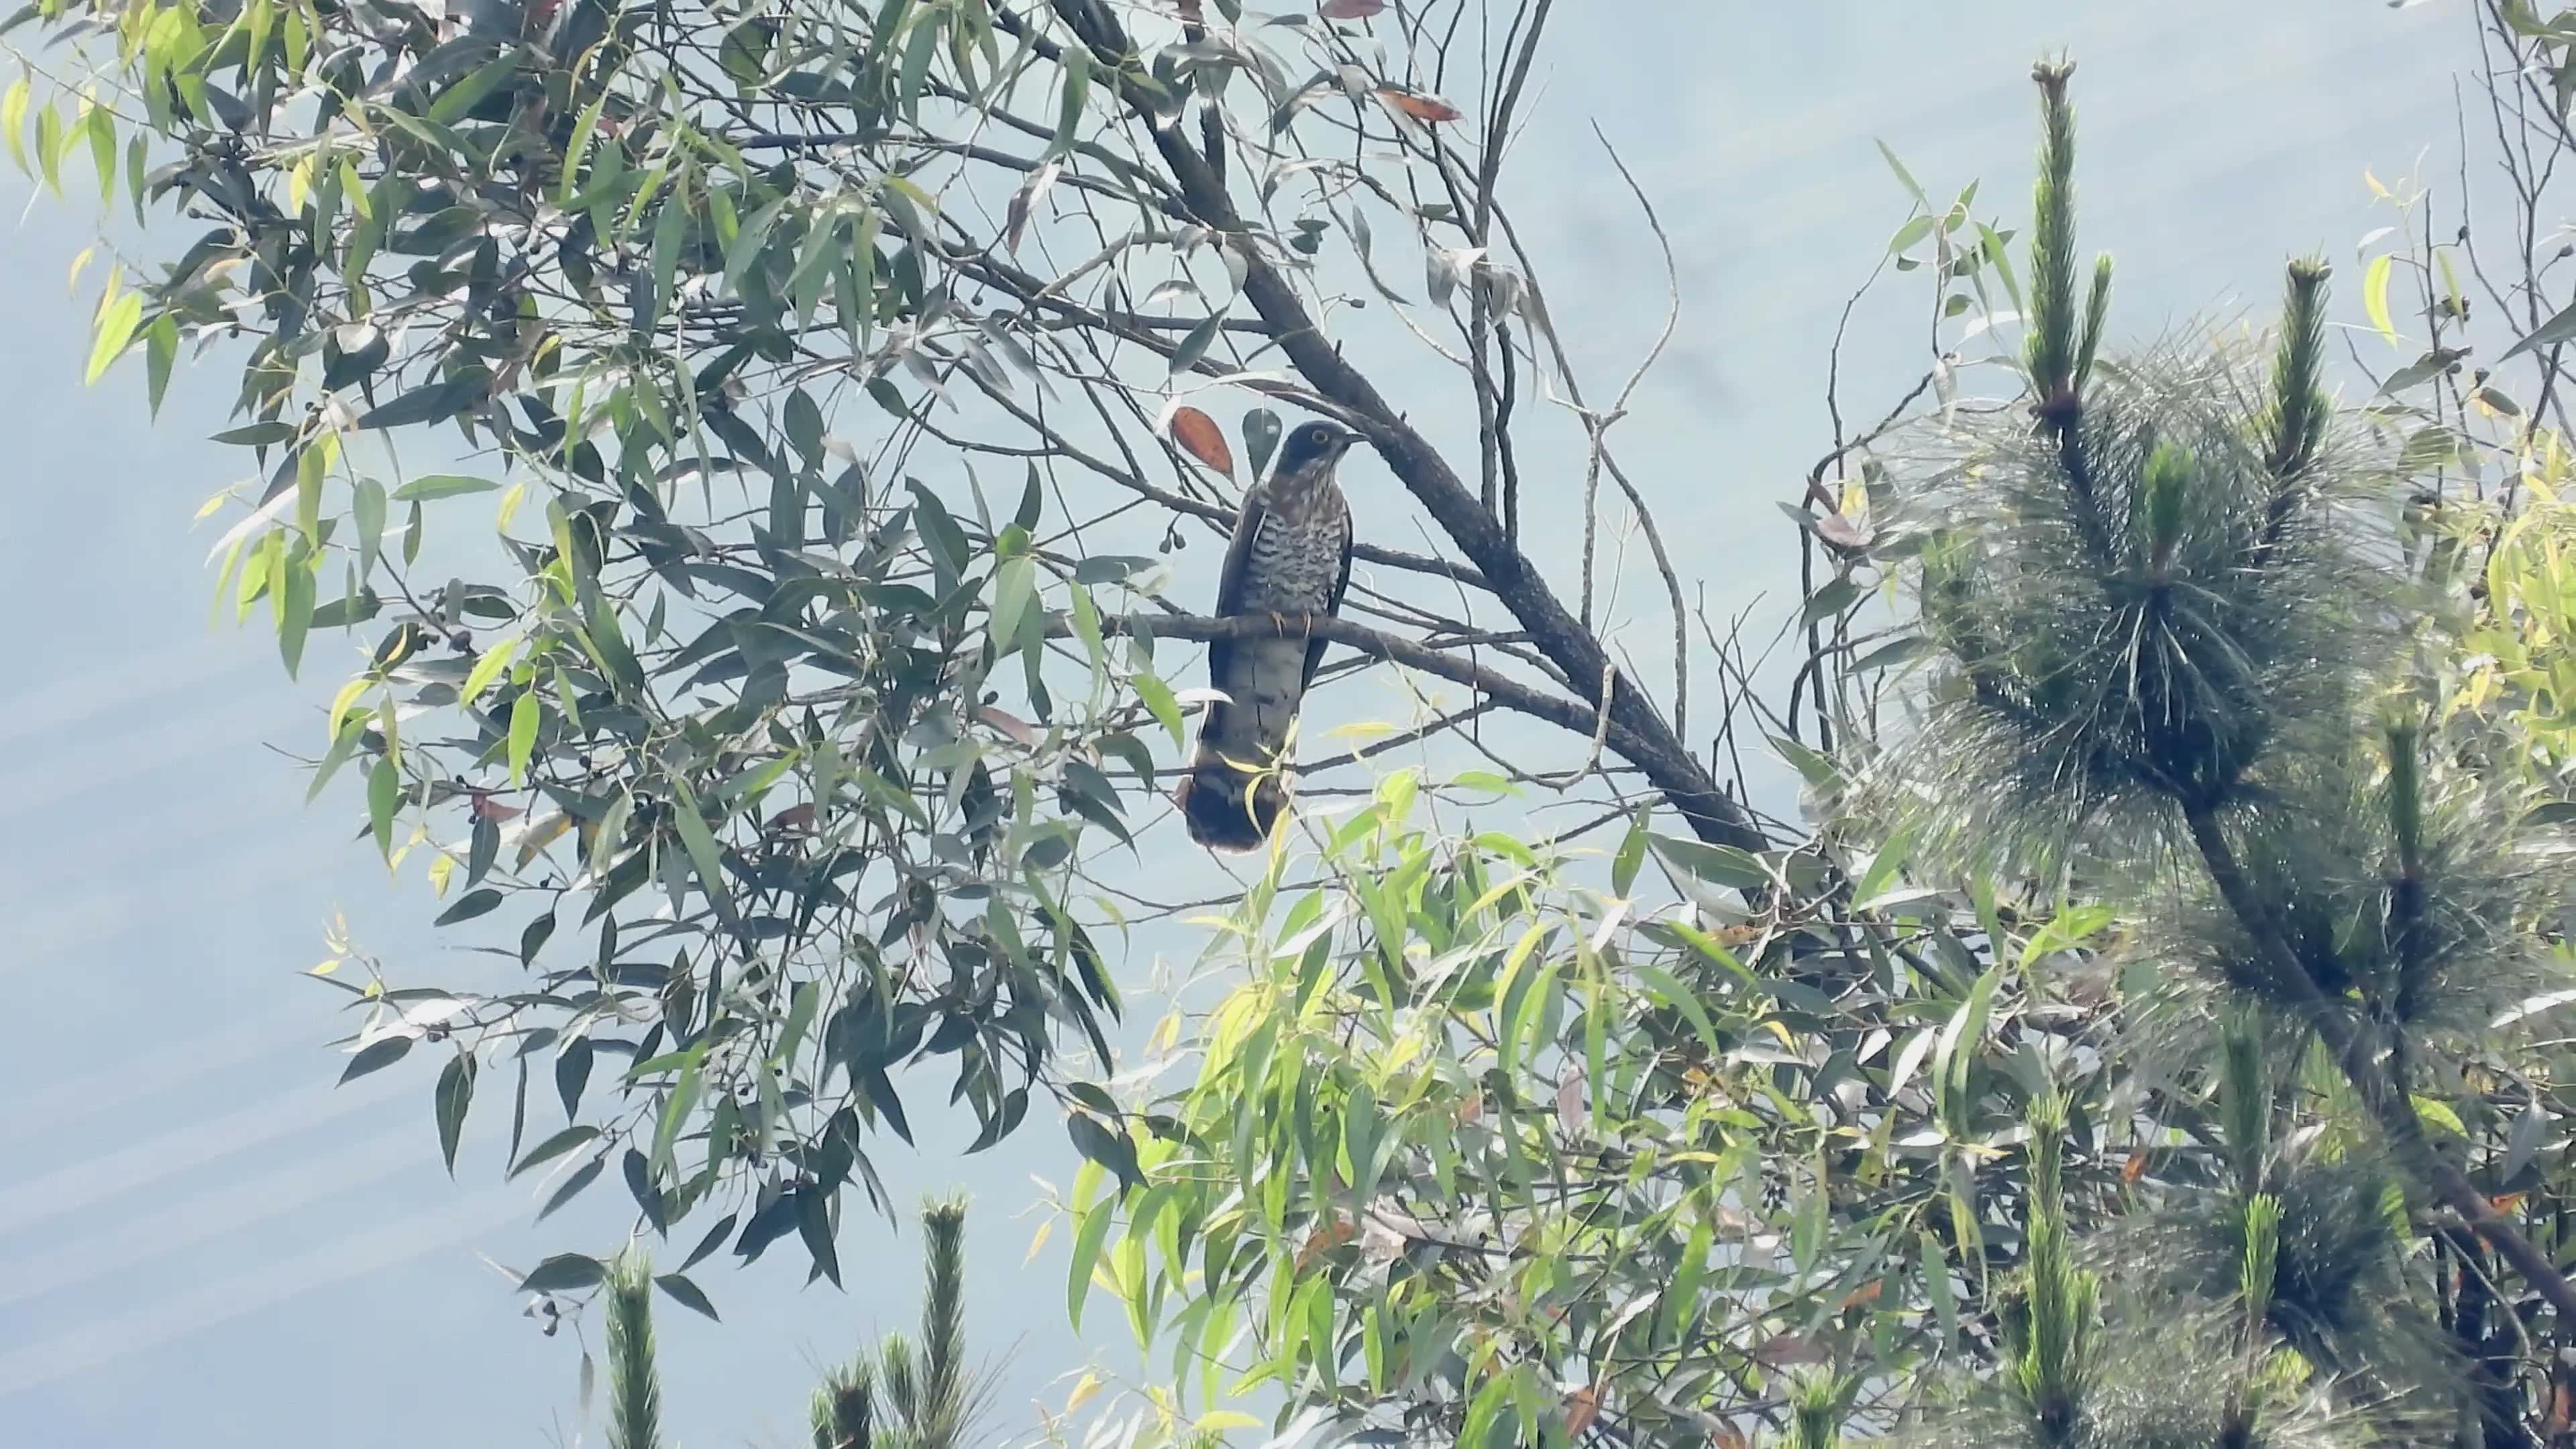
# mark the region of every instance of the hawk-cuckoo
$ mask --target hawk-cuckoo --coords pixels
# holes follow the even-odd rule
[[[1212,641],[1209,652],[1211,684],[1227,698],[1209,703],[1180,801],[1192,840],[1213,850],[1249,851],[1265,841],[1286,800],[1283,753],[1289,730],[1326,645],[1319,639],[1284,637]],[[1215,616],[1329,617],[1336,613],[1349,580],[1352,535],[1348,504],[1333,478],[1335,464],[1361,436],[1328,422],[1302,424],[1285,438],[1269,480],[1248,491],[1220,577]]]

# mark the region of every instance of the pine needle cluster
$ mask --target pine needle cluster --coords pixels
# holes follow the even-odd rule
[[[963,1252],[965,1208],[961,1198],[928,1203],[922,1212],[926,1282],[919,1336],[892,1334],[877,1349],[827,1371],[811,1402],[810,1419],[812,1449],[960,1449],[971,1441],[990,1394],[991,1380],[965,1361]],[[662,1449],[661,1384],[651,1310],[655,1280],[641,1248],[631,1248],[610,1265],[605,1291],[610,1444],[616,1449]]]

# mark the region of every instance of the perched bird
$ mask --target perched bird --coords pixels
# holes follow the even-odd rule
[[[1283,637],[1212,641],[1209,650],[1211,685],[1227,697],[1210,703],[1201,724],[1197,749],[1178,796],[1191,840],[1212,850],[1249,851],[1264,842],[1286,801],[1282,754],[1294,718],[1326,646],[1321,639]],[[1349,580],[1352,533],[1347,501],[1333,479],[1336,463],[1362,436],[1325,421],[1302,424],[1285,437],[1269,480],[1248,491],[1220,577],[1215,616],[1330,617],[1336,614]]]

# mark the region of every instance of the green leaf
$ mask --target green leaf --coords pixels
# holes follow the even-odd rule
[[[315,610],[315,581],[309,566],[289,560],[285,568],[278,620],[278,639],[282,661],[289,678],[296,676]]]
[[[1932,206],[1923,190],[1886,142],[1879,140],[1875,143],[1886,163],[1915,202],[1927,212],[1933,210]]]
[[[1655,997],[1684,1016],[1712,1058],[1723,1057],[1723,1050],[1713,1022],[1685,982],[1643,958],[1629,961],[1629,966]]]
[[[2047,955],[2080,944],[2110,925],[2116,916],[2115,910],[2107,904],[2088,904],[2069,907],[2056,914],[2043,929],[2032,936],[2021,954],[2019,966],[2025,973]]]
[[[1931,652],[1931,642],[1923,636],[1907,635],[1883,643],[1853,661],[1848,667],[1847,673],[1856,676],[1866,674],[1906,663]]]
[[[363,429],[383,429],[445,419],[459,413],[487,394],[487,383],[480,381],[452,381],[426,386],[401,395],[362,416],[356,425]]]
[[[389,757],[379,760],[370,772],[368,782],[368,799],[370,823],[382,855],[390,859],[393,820],[403,792],[400,770]]]
[[[503,897],[500,891],[486,887],[469,891],[436,918],[434,924],[442,927],[471,920],[489,913],[502,903]]]
[[[174,368],[179,339],[176,317],[166,314],[157,317],[146,330],[148,399],[151,412],[156,417],[163,402]]]
[[[2571,305],[2555,314],[2500,355],[2497,360],[2498,365],[2522,353],[2539,347],[2559,344],[2576,337],[2576,305]],[[2393,381],[2388,389],[2395,390]]]
[[[768,235],[789,205],[789,198],[782,197],[761,207],[737,233],[725,253],[723,271],[728,287],[739,293],[745,273],[759,257]]]
[[[1704,881],[1741,890],[1760,890],[1773,882],[1759,858],[1745,850],[1653,833],[1650,838],[1653,849],[1668,867]]]
[[[97,321],[96,334],[87,365],[86,382],[95,384],[126,348],[139,325],[144,299],[139,291],[124,291],[106,303]]]
[[[677,1273],[658,1275],[653,1281],[668,1295],[676,1301],[714,1321],[721,1321],[713,1305],[703,1291],[689,1279]]]
[[[1068,1309],[1070,1324],[1078,1333],[1083,1310],[1101,1249],[1112,1223],[1117,1194],[1105,1194],[1084,1210],[1072,1250],[1068,1279]],[[1075,1119],[1084,1120],[1078,1112]]]
[[[2004,967],[1997,962],[1978,977],[1965,1001],[1954,1013],[1943,1032],[1935,1052],[1933,1072],[1941,1092],[1941,1116],[1955,1137],[1965,1137],[1970,1131],[1966,1088],[1977,1049],[1982,1045],[1992,1001]]]
[[[382,484],[373,478],[360,478],[353,489],[352,520],[357,530],[361,554],[360,569],[363,576],[372,574],[381,546],[387,514],[388,496]]]
[[[470,1106],[478,1062],[471,1051],[461,1051],[452,1057],[442,1072],[435,1090],[435,1116],[443,1160],[452,1179],[463,1122]]]
[[[517,70],[520,61],[514,49],[483,65],[446,90],[427,110],[427,119],[441,125],[452,125],[464,117],[485,97]]]
[[[25,125],[31,102],[30,79],[22,75],[9,86],[4,98],[0,98],[0,134],[5,134],[6,145],[13,162],[21,174],[32,174],[25,146]]]
[[[1168,685],[1150,672],[1138,671],[1131,681],[1140,699],[1154,716],[1167,730],[1176,746],[1184,742],[1185,737],[1183,716],[1176,697]]]
[[[537,1219],[542,1220],[567,1203],[585,1189],[601,1175],[605,1164],[605,1157],[595,1157],[579,1168],[557,1188],[540,1209]]]
[[[338,1080],[338,1084],[344,1084],[390,1065],[406,1056],[414,1044],[414,1038],[407,1035],[395,1035],[382,1038],[355,1052]]]
[[[510,664],[524,640],[521,635],[511,634],[496,642],[479,656],[458,692],[458,704],[470,707]]]
[[[1624,897],[1630,893],[1643,862],[1651,834],[1647,827],[1648,812],[1641,808],[1614,856],[1612,881],[1614,892]]]
[[[583,1255],[566,1253],[548,1257],[520,1281],[518,1290],[535,1293],[551,1293],[573,1291],[594,1286],[605,1280],[606,1267],[597,1259]]]
[[[1047,152],[1051,156],[1060,156],[1071,153],[1086,105],[1091,78],[1092,57],[1087,47],[1079,44],[1065,47],[1063,54],[1063,77],[1057,123]]]
[[[702,891],[720,914],[730,915],[731,910],[730,896],[722,875],[720,849],[701,812],[696,799],[686,782],[675,778],[672,783],[676,797],[675,823],[699,879]]]
[[[1832,579],[1809,597],[1802,611],[1802,622],[1811,623],[1837,615],[1860,599],[1865,591],[1858,582],[1847,576]]]
[[[508,1176],[514,1178],[533,1168],[563,1155],[600,1137],[599,1128],[585,1124],[575,1124],[558,1131],[530,1151],[510,1168]]]
[[[1875,899],[1897,880],[1899,873],[1909,861],[1915,844],[1913,827],[1903,826],[1890,833],[1880,844],[1869,866],[1853,889],[1853,900],[1864,904]]]
[[[1024,616],[1033,602],[1035,593],[1035,561],[1025,554],[1003,560],[995,573],[994,596],[988,632],[995,645],[996,660],[1010,655],[1018,637]]]
[[[1171,355],[1168,372],[1175,376],[1188,371],[1199,363],[1209,350],[1222,330],[1225,315],[1221,312],[1207,318],[1191,330]]]
[[[695,1106],[701,1091],[705,1046],[703,1042],[691,1049],[659,1117],[649,1160],[657,1175],[667,1175],[673,1167],[676,1143]]]
[[[495,481],[468,476],[439,474],[415,478],[395,490],[391,496],[394,501],[415,502],[498,490],[501,485]]]
[[[513,702],[509,719],[506,744],[508,769],[514,786],[525,786],[540,721],[541,709],[537,692],[533,688],[521,691]]]

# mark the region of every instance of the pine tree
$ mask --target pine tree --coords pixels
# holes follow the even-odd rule
[[[2164,982],[2133,1011],[2131,1049],[2170,1053],[2182,1082],[2210,1100],[2206,1175],[2079,1239],[2060,1191],[2064,1108],[2045,1098],[2031,1108],[2024,1263],[1993,1295],[2000,1362],[1957,1386],[1924,1442],[2065,1449],[2522,1442],[2510,1396],[2479,1377],[2429,1312],[2424,1262],[2495,1267],[2564,1319],[2576,1313],[2576,1289],[2426,1132],[2418,1096],[2491,1038],[2487,1024],[2541,969],[2533,921],[2554,918],[2563,885],[2531,865],[2489,788],[2441,751],[2404,643],[2424,612],[2384,518],[2396,475],[2325,392],[2326,265],[2290,263],[2277,342],[2261,362],[2216,347],[2104,355],[2111,264],[2101,258],[2079,302],[2070,65],[2038,66],[2043,128],[2031,242],[2025,412],[1966,417],[1929,503],[1952,522],[1923,554],[1919,613],[1941,661],[1912,738],[1881,763],[1888,808],[1965,869],[2057,882],[2134,909]]]

